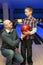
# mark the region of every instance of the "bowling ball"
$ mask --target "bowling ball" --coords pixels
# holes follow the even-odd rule
[[[21,32],[24,33],[22,32],[27,32],[29,30],[30,32],[31,28],[29,25],[30,24],[23,24],[21,27]]]

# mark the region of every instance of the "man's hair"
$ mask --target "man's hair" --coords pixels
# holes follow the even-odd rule
[[[30,6],[28,6],[24,9],[30,9],[28,10],[33,11],[33,8]]]

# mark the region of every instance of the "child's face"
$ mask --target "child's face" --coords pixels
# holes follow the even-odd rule
[[[32,11],[29,10],[31,9],[25,9],[25,14],[28,18],[31,14],[32,16]]]

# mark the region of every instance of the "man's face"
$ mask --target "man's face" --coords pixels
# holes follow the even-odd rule
[[[28,9],[28,8],[26,9],[25,10],[25,14],[28,18],[32,13],[33,12]]]
[[[12,29],[13,25],[11,21],[9,20],[8,19],[5,23],[5,28],[8,29]]]
[[[9,21],[7,27],[11,29],[13,25],[11,21]]]

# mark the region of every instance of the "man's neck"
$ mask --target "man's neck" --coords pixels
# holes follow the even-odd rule
[[[13,31],[13,29],[5,29],[8,33]]]

